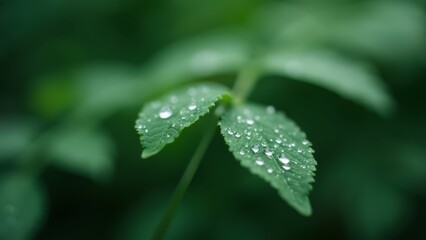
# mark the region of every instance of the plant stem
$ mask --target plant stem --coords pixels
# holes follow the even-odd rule
[[[179,206],[182,199],[197,170],[200,163],[205,154],[210,143],[213,138],[216,129],[215,126],[208,129],[196,150],[173,194],[169,204],[153,235],[153,240],[159,240],[163,239],[176,211]],[[259,78],[259,73],[257,68],[252,65],[250,65],[243,69],[242,69],[236,80],[233,90],[235,100],[234,104],[241,104],[245,102],[247,98],[254,88],[255,85]],[[215,120],[224,112],[224,106],[221,105],[217,108]]]
[[[253,65],[249,65],[241,70],[234,85],[233,91],[235,100],[235,104],[241,104],[245,102],[247,98],[253,90],[259,78],[259,72],[257,68]]]
[[[157,240],[163,239],[177,209],[194,175],[197,170],[200,163],[203,157],[207,150],[210,143],[213,138],[216,128],[215,126],[211,126],[205,133],[193,156],[188,165],[178,185],[175,190],[168,206],[160,222],[155,231],[152,239]]]

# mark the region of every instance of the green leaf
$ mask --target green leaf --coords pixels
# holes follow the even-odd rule
[[[157,101],[148,103],[142,110],[136,122],[136,129],[140,136],[141,143],[144,149],[142,155],[143,159],[149,157],[159,152],[165,145],[174,141],[183,129],[193,124],[202,116],[209,112],[210,107],[214,106],[216,102],[227,94],[228,89],[221,85],[210,83],[198,84],[173,92]]]
[[[303,215],[311,215],[311,209],[308,194],[312,188],[311,183],[315,180],[313,179],[316,162],[312,155],[313,150],[310,148],[311,144],[306,139],[305,135],[294,122],[289,119],[282,113],[278,112],[271,106],[266,107],[251,104],[247,104],[242,106],[238,106],[225,113],[220,121],[221,131],[234,156],[239,160],[243,166],[249,168],[251,172],[259,176],[271,184],[279,193],[282,198]]]
[[[44,193],[38,184],[35,180],[27,176],[20,174],[13,174],[2,177],[0,181],[0,239],[20,240],[21,239],[31,239],[37,229],[41,223],[43,219],[45,211],[45,198]]]
[[[81,129],[66,129],[57,132],[50,142],[48,156],[53,159],[53,163],[58,166],[76,173],[84,175],[100,181],[111,176],[113,169],[113,160],[114,146],[110,139],[101,132],[97,131]]]
[[[425,16],[422,8],[413,2],[407,1],[364,1],[359,4],[345,9],[346,12],[345,17],[342,21],[337,21],[336,27],[331,34],[330,42],[334,43],[339,46],[343,46],[356,52],[375,57],[392,59],[394,61],[400,61],[413,59],[413,56],[419,56],[423,48],[426,37]]]
[[[78,94],[78,98],[79,102],[77,103],[75,115],[79,116],[83,116],[90,120],[104,117],[116,111],[130,106],[134,106],[149,95],[150,91],[150,83],[144,80],[138,70],[130,66],[117,64],[98,64],[83,69],[76,72],[74,76],[76,83],[75,89]]]
[[[8,120],[2,120],[0,123],[0,159],[12,159],[18,155],[28,147],[33,139],[37,129],[37,124],[33,122],[28,120],[22,120],[13,118]]]
[[[276,51],[266,55],[263,62],[263,66],[266,72],[281,75],[320,86],[335,92],[344,97],[359,103],[377,112],[382,115],[386,115],[392,112],[394,105],[393,99],[389,95],[386,88],[381,80],[365,65],[361,63],[347,59],[332,52],[323,50],[319,51],[310,51],[294,50],[284,51]]]
[[[209,76],[224,74],[235,73],[248,61],[249,57],[250,49],[246,40],[241,37],[237,37],[234,31],[232,34],[220,33],[209,34],[198,38],[175,44],[165,49],[153,59],[152,59],[147,67],[148,78],[153,79],[160,83],[164,83],[180,81],[186,81]]]
[[[398,62],[409,60],[421,54],[426,36],[424,21],[425,17],[421,7],[411,1],[329,1],[318,3],[318,1],[286,2],[281,1],[276,3],[266,5],[259,13],[257,21],[259,35],[263,35],[266,40],[277,45],[291,48],[297,46],[334,46],[360,55]]]

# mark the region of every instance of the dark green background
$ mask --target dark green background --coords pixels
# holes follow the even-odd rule
[[[397,112],[389,118],[383,118],[326,90],[286,78],[266,77],[259,82],[249,100],[268,105],[273,105],[296,121],[312,141],[318,166],[314,190],[311,194],[313,217],[302,217],[279,198],[278,194],[264,182],[241,167],[228,151],[221,137],[217,134],[190,187],[169,232],[168,239],[421,239],[426,237],[425,207],[426,193],[426,98],[426,60],[425,41],[402,57],[391,54],[386,58],[375,57],[355,50],[343,52],[351,56],[360,56],[376,66],[379,74],[385,81],[397,103]],[[96,1],[78,0],[73,1],[57,0],[13,0],[0,2],[0,104],[2,121],[29,121],[38,123],[37,135],[53,129],[66,119],[69,112],[78,107],[78,100],[82,94],[75,84],[73,72],[97,66],[107,69],[124,67],[136,72],[166,45],[217,29],[251,26],[253,16],[261,9],[273,1],[247,0],[175,0],[169,1],[147,0]],[[33,238],[40,239],[147,239],[166,204],[203,132],[205,120],[184,131],[179,139],[159,154],[147,160],[140,159],[141,148],[133,123],[143,102],[136,106],[124,106],[100,122],[102,130],[112,137],[116,150],[113,176],[108,180],[100,182],[53,166],[47,166],[39,177],[48,195],[47,215]],[[14,156],[7,161],[0,162],[0,174],[15,170]],[[235,76],[223,76],[209,79],[231,86]],[[410,1],[420,11],[425,11],[424,1]],[[404,49],[404,42],[397,42],[395,49],[388,48],[388,52]],[[105,88],[107,83],[98,78],[99,88]],[[344,1],[355,5],[361,1]],[[419,26],[426,26],[423,20]]]

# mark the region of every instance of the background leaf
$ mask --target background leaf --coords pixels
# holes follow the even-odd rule
[[[143,159],[157,153],[167,144],[173,142],[183,128],[187,127],[194,123],[202,116],[209,112],[209,108],[211,107],[228,92],[227,88],[221,85],[210,83],[204,83],[191,86],[171,93],[157,101],[149,103],[143,108],[136,122],[136,128],[140,136],[141,143],[144,149],[142,155]]]
[[[250,50],[248,42],[243,36],[246,35],[236,30],[231,33],[223,32],[215,32],[193,39],[177,43],[165,49],[154,57],[150,62],[146,69],[147,73],[147,77],[161,83],[186,81],[198,78],[224,74],[232,74],[238,71],[249,59]]]
[[[297,47],[304,46],[317,47],[332,46],[353,53],[382,60],[390,60],[402,62],[416,56],[421,56],[418,51],[423,48],[426,37],[426,32],[424,26],[425,18],[423,10],[411,1],[380,1],[317,1],[289,2],[284,1],[266,5],[258,15],[256,22],[259,32],[268,42],[272,42],[276,46]]]
[[[95,180],[103,180],[111,176],[113,169],[113,163],[115,147],[109,137],[102,132],[93,130],[77,128],[79,129],[68,128],[58,132],[51,139],[48,150],[49,157],[52,158],[54,164],[63,168],[82,175],[90,177]]]
[[[12,118],[8,119],[3,119],[0,123],[0,160],[9,159],[15,157],[21,153],[32,141],[38,127],[37,124],[29,120],[18,119],[16,118]]]
[[[278,112],[272,107],[265,107],[249,104],[241,106],[238,106],[225,113],[220,121],[221,131],[234,156],[239,160],[243,166],[249,168],[251,172],[259,176],[268,182],[279,191],[280,196],[299,212],[304,215],[311,215],[311,209],[308,194],[312,188],[311,183],[315,180],[313,179],[316,162],[312,155],[313,150],[310,148],[311,144],[307,141],[305,135],[295,124],[282,113]]]
[[[20,174],[10,174],[12,175],[3,176],[0,182],[0,239],[17,240],[30,239],[41,223],[45,212],[45,197],[43,192],[37,182],[31,177]]]
[[[153,90],[149,88],[154,84],[145,80],[141,71],[134,66],[122,64],[99,64],[91,66],[76,72],[73,77],[75,79],[78,102],[77,108],[74,114],[79,117],[83,116],[92,121],[109,115],[123,108],[134,106],[152,95]]]
[[[335,92],[344,97],[359,103],[383,115],[389,114],[393,110],[394,106],[393,100],[389,95],[386,88],[380,79],[365,65],[356,61],[350,60],[330,51],[306,50],[282,50],[268,53],[263,62],[265,71],[269,73],[281,75],[320,86]]]
[[[357,6],[343,6],[345,14],[342,21],[337,21],[336,27],[330,37],[330,42],[359,53],[372,56],[376,58],[407,60],[414,55],[418,55],[420,50],[424,45],[426,38],[426,31],[424,27],[425,16],[423,11],[410,1],[382,1],[367,1]]]

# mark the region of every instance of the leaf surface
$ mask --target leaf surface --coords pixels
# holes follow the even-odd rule
[[[394,103],[382,81],[366,66],[356,61],[351,60],[329,51],[308,51],[294,50],[284,51],[280,50],[269,54],[265,58],[263,64],[265,71],[272,74],[282,75],[293,79],[310,83],[330,90],[346,98],[359,103],[383,115],[391,113],[394,107]]]
[[[143,150],[142,157],[147,158],[157,153],[169,143],[173,142],[179,135],[182,130],[196,122],[202,116],[209,112],[210,107],[214,106],[216,102],[228,93],[228,89],[222,85],[210,83],[203,83],[194,85],[187,88],[181,89],[171,93],[156,101],[148,103],[141,111],[136,122],[136,129],[140,136],[140,139]]]
[[[281,112],[276,112],[272,106],[267,107],[251,104],[234,107],[224,114],[220,122],[221,131],[234,156],[241,162],[242,166],[246,167],[253,173],[270,183],[279,192],[280,196],[299,212],[304,215],[311,215],[311,209],[308,194],[312,188],[311,183],[315,180],[313,179],[316,163],[312,155],[311,143],[307,141],[305,135],[293,121],[289,119]]]

